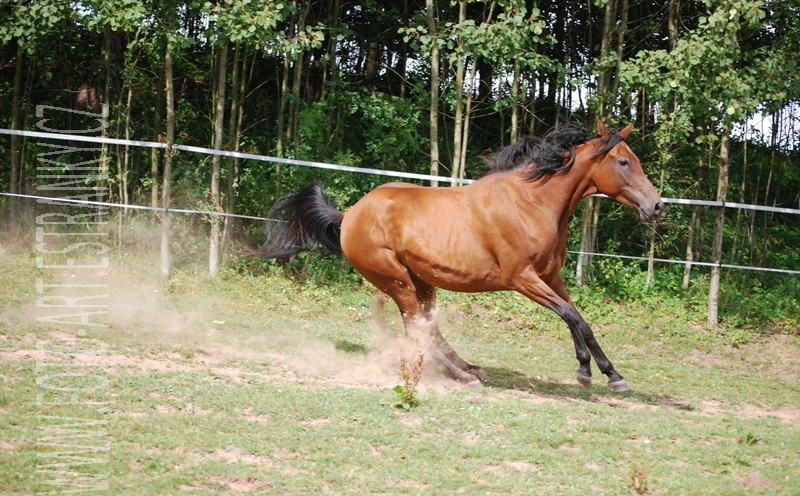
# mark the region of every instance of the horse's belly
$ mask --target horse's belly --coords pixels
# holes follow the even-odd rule
[[[489,254],[479,249],[474,240],[470,243],[442,243],[432,240],[418,239],[407,244],[400,253],[403,264],[408,267],[411,272],[427,283],[443,289],[460,292],[481,292],[501,289],[498,268]]]

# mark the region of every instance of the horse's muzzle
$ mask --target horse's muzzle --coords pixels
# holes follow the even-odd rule
[[[646,208],[639,208],[640,219],[646,222],[651,222],[656,220],[660,218],[663,212],[663,201],[657,201],[653,205]]]

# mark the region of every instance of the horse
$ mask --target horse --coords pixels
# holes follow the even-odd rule
[[[601,193],[637,210],[642,221],[654,221],[662,215],[663,201],[643,171],[640,160],[626,143],[632,124],[619,131],[609,129],[598,119],[598,135],[590,136],[574,126],[561,126],[543,137],[523,136],[516,143],[484,158],[490,172],[464,187],[439,188],[403,183],[388,183],[375,188],[345,212],[340,212],[318,184],[312,185],[276,203],[271,210],[267,240],[257,253],[262,257],[286,260],[300,252],[320,245],[332,253],[340,253],[367,280],[397,303],[406,333],[456,381],[479,389],[488,377],[482,368],[463,359],[441,334],[436,319],[436,288],[459,292],[485,292],[513,290],[556,313],[567,324],[572,336],[579,365],[575,375],[580,386],[591,387],[591,356],[608,380],[608,386],[617,393],[629,390],[628,382],[617,372],[568,295],[560,271],[565,261],[569,218],[583,197]]]

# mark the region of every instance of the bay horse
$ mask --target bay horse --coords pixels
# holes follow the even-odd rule
[[[470,185],[456,188],[432,188],[403,183],[388,183],[375,188],[345,213],[338,211],[319,185],[313,185],[277,203],[271,210],[267,241],[257,254],[285,261],[301,251],[320,245],[332,252],[341,253],[363,277],[394,300],[400,310],[406,333],[456,381],[478,387],[487,377],[482,368],[465,361],[442,336],[435,318],[436,288],[460,292],[482,292],[514,290],[555,312],[568,324],[578,359],[577,381],[585,387],[591,387],[591,356],[615,392],[627,391],[630,387],[603,352],[592,331],[572,303],[559,270],[565,263],[568,221],[581,199],[599,192],[637,210],[642,221],[658,220],[663,210],[662,200],[644,173],[640,161],[625,141],[632,128],[632,124],[619,131],[610,130],[598,119],[598,134],[590,138],[573,126],[558,128],[543,137],[528,136],[484,159],[491,171]]]

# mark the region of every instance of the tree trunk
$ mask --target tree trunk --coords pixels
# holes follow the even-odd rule
[[[297,139],[299,124],[301,82],[304,69],[304,52],[299,49],[293,67],[292,92],[292,99],[289,106],[289,121],[287,143]],[[306,20],[311,8],[310,1],[301,12],[297,28],[297,32],[298,36],[305,32],[306,26]]]
[[[129,205],[129,180],[131,164],[131,155],[132,151],[130,145],[125,145],[121,171],[121,196],[120,200],[125,206]],[[131,140],[131,114],[132,92],[132,84],[128,83],[125,113],[125,140]],[[124,226],[128,213],[128,209],[124,207],[122,217]]]
[[[459,37],[458,44],[459,53],[457,62],[455,87],[456,93],[454,124],[454,139],[453,158],[451,166],[451,178],[457,178],[460,170],[462,149],[462,140],[467,140],[463,133],[464,127],[463,104],[463,94],[464,78],[466,58],[463,54],[463,49],[465,42],[464,37]],[[459,3],[459,24],[464,23],[466,19],[466,8],[467,2],[463,0]],[[451,186],[455,188],[459,184],[452,181]]]
[[[406,42],[404,37],[400,37],[400,52],[398,55],[398,66],[396,71],[395,71],[400,81],[399,97],[402,101],[405,99],[407,90],[406,85],[408,50],[408,43]],[[408,0],[403,0],[403,18],[402,23],[403,27],[408,27]]]
[[[112,31],[109,24],[104,27],[103,58],[105,77],[104,91],[102,97],[103,105],[110,109],[110,96],[112,84],[111,46]],[[101,146],[101,163],[105,169],[101,177],[107,177],[109,160],[110,158],[108,145],[104,143]],[[102,179],[97,183],[101,190],[104,190],[106,183],[106,179]],[[107,137],[107,128],[102,129],[102,137]]]
[[[597,91],[599,103],[597,117],[602,119],[605,115],[607,109],[608,89],[611,76],[611,69],[605,66],[608,62],[612,36],[614,27],[615,7],[616,0],[608,0],[604,8],[603,29],[601,40],[600,57],[601,70],[598,76],[598,87]]]
[[[581,246],[580,251],[584,254],[579,254],[576,269],[576,281],[579,286],[585,284],[591,261],[591,257],[587,253],[591,252],[595,243],[597,214],[593,211],[599,206],[591,196],[584,204],[583,209],[581,236]],[[615,0],[608,0],[604,10],[603,27],[601,42],[600,60],[601,64],[607,63],[613,30],[613,22],[615,10]],[[597,118],[602,119],[606,112],[606,103],[611,70],[602,66],[598,78],[598,86],[597,91],[598,99]]]
[[[431,96],[429,116],[430,130],[430,152],[431,156],[430,165],[430,175],[435,176],[439,175],[438,119],[439,95],[439,80],[440,52],[438,44],[438,34],[436,30],[436,23],[433,0],[426,0],[426,10],[429,33],[431,37],[431,75],[430,79],[431,89]],[[431,180],[431,186],[438,187],[438,180]]]
[[[621,0],[622,4],[620,8],[621,12],[621,18],[619,28],[617,35],[618,37],[617,42],[616,55],[617,57],[615,75],[613,82],[611,94],[611,98],[616,102],[619,85],[619,76],[621,63],[624,53],[625,36],[627,31],[627,27],[629,12],[629,0]]]
[[[584,202],[582,214],[582,219],[581,240],[576,269],[576,282],[578,286],[582,286],[588,280],[586,277],[590,260],[592,234],[591,233],[592,221],[595,198],[590,196]]]
[[[698,214],[699,206],[693,206],[690,221],[687,238],[686,262],[682,283],[682,287],[685,291],[689,289],[692,264],[696,259],[694,245],[696,236],[695,234],[697,225],[699,218]]]
[[[654,280],[654,255],[655,251],[656,229],[657,222],[654,222],[649,225],[649,239],[648,262],[648,266],[646,280],[646,287],[651,287]],[[660,178],[659,195],[663,193],[665,170],[662,166]]]
[[[231,111],[230,115],[228,136],[229,146],[234,152],[239,152],[239,140],[243,115],[243,103],[246,84],[245,71],[247,63],[248,50],[246,46],[240,60],[241,44],[237,41],[235,48],[236,52],[234,57],[232,79]],[[227,182],[225,200],[225,212],[232,215],[235,210],[235,192],[238,180],[240,159],[228,157]],[[222,239],[222,253],[224,254],[234,226],[234,219],[227,215],[224,220],[224,225]]]
[[[473,95],[477,70],[477,60],[473,60],[473,64],[471,68],[467,97],[463,128],[462,132],[461,149],[458,178],[465,179],[465,169],[468,143],[469,139],[469,126],[471,118]]]
[[[775,161],[775,152],[780,124],[780,111],[776,111],[773,115],[772,122],[772,128],[770,144],[770,162],[768,175],[765,190],[764,204],[767,205],[773,176]],[[764,267],[766,260],[766,254],[769,248],[769,238],[767,230],[767,221],[769,216],[769,212],[764,212],[762,242],[762,249],[760,257],[759,266]]]
[[[166,278],[170,275],[171,265],[169,245],[170,220],[171,168],[173,151],[168,147],[164,154],[164,165],[162,179],[162,208],[164,208],[161,227],[161,238],[160,255],[161,275]],[[171,53],[171,48],[168,42],[164,59],[164,79],[166,98],[166,143],[170,147],[174,144],[174,135],[175,123],[174,108],[173,63]]]
[[[680,5],[680,0],[669,0],[668,7],[668,20],[667,24],[668,38],[668,44],[670,53],[675,48],[678,38],[678,26],[679,18],[678,20]]]
[[[290,67],[291,52],[288,47],[284,54],[283,67],[283,71],[279,89],[279,104],[277,126],[277,132],[276,155],[283,158],[287,140],[285,125],[287,121],[285,114],[288,100],[287,96]],[[289,21],[290,28],[289,37],[293,36],[293,29],[295,25],[294,14]],[[280,180],[281,164],[276,162],[276,173],[278,183],[280,186]],[[292,5],[296,5],[295,1]]]
[[[329,22],[331,26],[331,31],[328,40],[327,54],[329,59],[328,62],[330,69],[329,84],[324,83],[328,80],[327,72],[323,70],[323,87],[322,100],[325,100],[327,96],[327,88],[329,85],[335,87],[338,81],[338,68],[336,55],[337,51],[337,37],[339,34],[339,20],[341,16],[341,0],[335,0],[332,5],[329,14]],[[328,154],[333,136],[334,124],[334,119],[336,108],[335,104],[328,104],[327,117],[327,125],[325,131],[325,153]]]
[[[13,130],[19,130],[21,126],[20,116],[22,85],[23,60],[24,50],[20,41],[18,39],[18,44],[13,84],[12,105],[10,128]],[[9,155],[10,163],[10,185],[9,192],[13,194],[19,194],[20,190],[19,186],[21,174],[21,164],[19,146],[19,136],[11,134]],[[18,201],[13,204],[17,205]]]
[[[220,167],[221,159],[220,155],[214,155],[212,159],[211,190],[211,206],[213,210],[211,217],[210,250],[209,255],[209,275],[213,278],[217,276],[221,260],[220,244],[220,217],[216,214],[223,211],[220,195]],[[226,78],[227,55],[229,41],[226,39],[221,47],[217,49],[216,61],[217,75],[214,116],[214,125],[213,146],[214,150],[222,150],[224,123]]]
[[[742,145],[743,149],[742,162],[742,174],[739,192],[739,203],[745,203],[746,183],[748,164],[747,150],[748,136],[748,126],[745,122],[743,140]],[[736,219],[730,257],[730,263],[733,264],[738,250],[739,240],[739,231],[741,227],[743,209],[736,209]],[[745,211],[745,224],[747,221],[747,211]]]
[[[519,101],[518,103],[520,88],[520,65],[518,60],[515,60],[513,66],[513,77],[511,90],[512,104],[511,126],[510,133],[510,143],[514,145],[517,141],[519,136]]]
[[[725,206],[717,207],[714,226],[714,238],[712,250],[712,264],[709,292],[708,313],[708,325],[717,326],[719,322],[718,315],[718,309],[720,278],[720,266],[722,258],[722,250],[724,230],[724,222]],[[730,137],[730,128],[724,124],[720,147],[720,165],[716,201],[724,202],[727,196],[729,169]]]
[[[156,97],[154,113],[153,132],[152,140],[156,142],[160,141],[161,123],[162,114],[161,116],[162,101],[164,93],[164,79],[163,71],[159,71],[159,76],[156,85]],[[152,180],[151,195],[151,208],[157,208],[159,203],[158,200],[159,193],[158,178],[158,170],[159,152],[157,148],[151,148],[151,176]]]
[[[375,83],[378,71],[380,51],[380,44],[376,41],[369,42],[365,67],[366,83],[367,87],[373,87]]]

